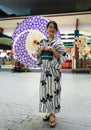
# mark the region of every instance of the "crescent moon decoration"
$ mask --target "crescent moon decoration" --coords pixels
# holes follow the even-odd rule
[[[34,52],[33,53],[32,48],[34,51],[33,45],[30,45],[36,42],[37,41],[39,42],[41,39],[47,37],[47,32],[46,27],[47,23],[51,20],[49,20],[44,17],[37,16],[33,16],[31,17],[30,17],[26,19],[19,24],[14,31],[12,38],[13,46],[14,54],[17,59],[26,66],[30,67],[33,66],[31,67],[36,67],[37,65],[37,61],[35,57]],[[58,31],[56,35],[57,38],[60,38],[60,32]]]

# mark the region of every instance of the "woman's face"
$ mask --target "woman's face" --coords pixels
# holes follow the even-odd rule
[[[56,33],[57,32],[55,28],[54,24],[50,23],[47,29],[49,35],[53,37]]]

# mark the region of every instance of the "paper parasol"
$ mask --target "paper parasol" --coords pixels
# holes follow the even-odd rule
[[[49,20],[44,17],[37,16],[33,16],[31,17],[30,17],[21,22],[17,27],[14,32],[13,35],[12,39],[13,43],[13,48],[15,57],[22,63],[26,66],[36,66],[37,64],[37,62],[35,58],[32,54],[32,49],[31,51],[32,46],[31,44],[34,44],[31,42],[35,40],[39,42],[40,39],[38,37],[38,32],[40,32],[39,35],[39,37],[43,38],[42,37],[42,33],[44,38],[44,36],[47,37],[47,32],[46,27],[47,23],[51,20]],[[57,38],[60,38],[60,32],[58,31],[56,35]],[[31,37],[30,35],[33,35],[33,38],[31,39],[31,41],[29,37]],[[29,39],[30,41],[30,46],[29,48]],[[39,39],[36,39],[36,35],[37,33],[37,38]],[[34,33],[34,29],[35,31],[35,36]],[[34,34],[31,34],[32,33]]]

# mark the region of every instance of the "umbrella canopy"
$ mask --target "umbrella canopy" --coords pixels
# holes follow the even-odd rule
[[[36,57],[33,52],[35,52],[37,46],[41,39],[45,38],[46,36],[47,38],[48,33],[46,29],[47,23],[51,20],[46,19],[45,17],[37,16],[32,16],[28,18],[21,22],[16,28],[13,34],[12,40],[13,42],[13,48],[15,56],[18,60],[26,66],[35,66],[33,67],[37,66],[37,59],[34,57]],[[55,37],[60,38],[60,32],[58,31],[55,36]]]
[[[0,33],[0,49],[4,49],[5,50],[13,48],[12,47],[12,38],[6,35]]]
[[[31,53],[35,53],[36,50],[38,45],[41,40],[42,39],[46,38],[44,34],[37,30],[31,30],[29,33],[29,34],[26,39],[26,48],[30,56],[31,56]]]

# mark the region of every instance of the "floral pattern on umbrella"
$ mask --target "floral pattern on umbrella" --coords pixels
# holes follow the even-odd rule
[[[48,18],[37,16],[33,16],[31,17],[30,17],[21,22],[16,28],[14,32],[12,37],[13,47],[15,57],[22,63],[26,66],[33,66],[33,67],[37,66],[37,61],[34,55],[30,50],[29,52],[29,47],[28,47],[29,45],[27,43],[27,38],[29,35],[31,30],[37,30],[41,33],[46,37],[47,37],[47,32],[46,27],[47,23],[51,20],[46,19]],[[56,37],[60,38],[60,32],[58,31],[56,35]],[[35,40],[39,40],[37,39],[35,38]],[[36,32],[35,35],[36,37]],[[31,45],[31,42],[30,43]]]

